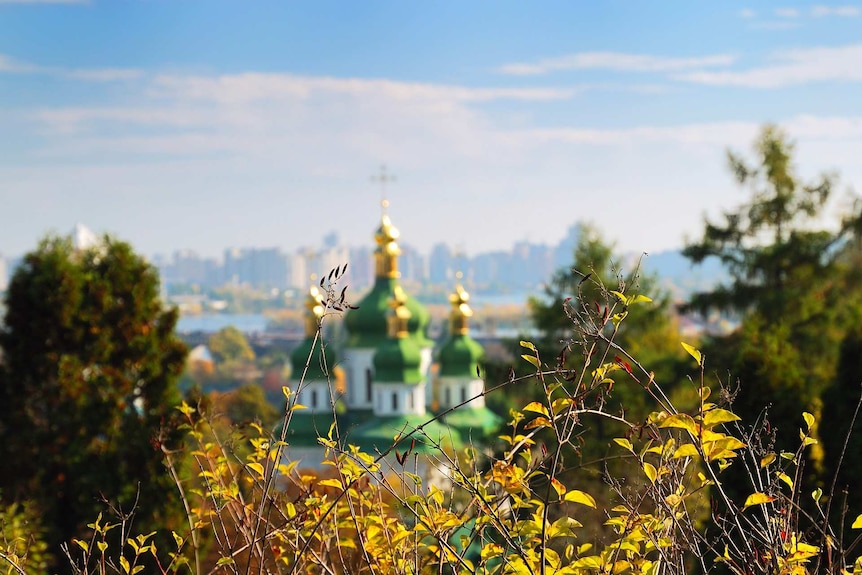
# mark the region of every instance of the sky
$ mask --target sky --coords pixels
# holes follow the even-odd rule
[[[575,221],[592,221],[622,251],[647,252],[676,248],[700,235],[705,215],[714,217],[747,198],[727,170],[726,150],[748,155],[763,123],[778,123],[795,142],[798,172],[807,179],[824,172],[840,174],[842,202],[862,176],[862,3],[634,1],[404,1],[0,0],[0,254],[15,256],[32,249],[47,232],[69,233],[77,223],[118,236],[148,256],[187,248],[212,257],[228,246],[280,247],[286,250],[315,245],[333,229],[349,245],[369,244],[380,217],[381,186],[370,178],[385,164],[396,180],[385,189],[391,216],[406,243],[424,251],[443,241],[469,254],[510,247],[517,241],[556,244]]]

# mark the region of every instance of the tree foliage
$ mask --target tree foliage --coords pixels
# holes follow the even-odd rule
[[[234,326],[228,326],[223,328],[211,336],[208,341],[208,347],[214,358],[217,363],[253,362],[256,356],[243,333],[239,329]]]
[[[735,153],[728,152],[729,167],[739,185],[748,191],[748,198],[734,209],[724,212],[721,223],[706,220],[702,239],[687,246],[683,253],[696,264],[713,255],[723,262],[731,280],[710,291],[694,295],[686,308],[699,312],[713,310],[737,312],[743,322],[737,332],[715,338],[705,345],[708,354],[732,373],[732,380],[725,383],[736,393],[734,408],[742,418],[753,423],[767,414],[778,446],[791,446],[797,439],[801,412],[836,412],[834,402],[854,404],[859,391],[840,397],[836,389],[851,389],[836,381],[841,343],[859,311],[861,287],[849,252],[854,244],[851,240],[859,227],[859,211],[854,207],[835,223],[825,220],[837,179],[827,173],[810,183],[804,183],[796,173],[793,161],[794,146],[783,132],[774,126],[766,126],[755,142],[753,165]],[[819,444],[808,452],[814,473],[808,475],[812,486],[828,478],[823,449]]]
[[[175,383],[184,365],[185,347],[174,335],[177,312],[165,309],[158,296],[158,273],[126,244],[106,237],[96,247],[76,251],[68,238],[50,237],[25,258],[11,279],[5,301],[7,310],[0,338],[3,362],[0,372],[0,458],[3,462],[0,484],[5,498],[33,501],[43,518],[51,551],[57,555],[60,544],[79,534],[103,506],[103,499],[127,511],[136,506],[139,527],[170,524],[177,500],[163,465],[160,442],[171,439],[168,430],[179,398]]]

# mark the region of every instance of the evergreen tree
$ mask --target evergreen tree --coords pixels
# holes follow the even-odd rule
[[[802,183],[793,166],[793,146],[784,133],[774,126],[766,126],[754,144],[756,163],[751,165],[734,153],[728,152],[729,166],[739,184],[749,190],[749,199],[734,209],[724,213],[721,223],[706,220],[702,239],[686,247],[683,253],[696,264],[711,256],[719,258],[730,275],[730,282],[693,296],[686,308],[699,312],[714,310],[739,312],[744,320],[739,332],[713,341],[704,350],[729,360],[734,379],[740,383],[734,409],[747,421],[753,422],[770,405],[769,418],[782,448],[793,449],[797,444],[802,411],[819,414],[822,394],[834,378],[839,346],[848,318],[846,266],[842,264],[842,247],[858,225],[858,213],[849,214],[835,232],[819,228],[834,186],[834,177],[824,174],[811,184]]]
[[[52,237],[42,241],[37,250],[27,255],[12,278],[6,296],[6,314],[0,337],[3,361],[0,371],[0,458],[3,462],[0,487],[5,498],[34,501],[42,517],[51,552],[60,557],[59,545],[80,534],[104,507],[103,499],[126,512],[135,508],[135,527],[141,532],[170,525],[177,503],[168,473],[163,466],[159,442],[171,440],[167,432],[179,398],[175,383],[184,365],[185,347],[174,334],[177,311],[164,309],[159,297],[157,272],[126,244],[106,237],[97,246],[84,250],[73,249],[70,239]]]

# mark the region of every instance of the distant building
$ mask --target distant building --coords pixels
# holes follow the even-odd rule
[[[255,288],[264,289],[274,288],[282,289],[288,286],[288,257],[277,248],[230,248],[224,251],[224,276],[226,283],[238,285],[249,285]]]
[[[84,224],[79,223],[75,225],[72,234],[72,239],[73,247],[77,250],[85,250],[100,244],[100,237]]]

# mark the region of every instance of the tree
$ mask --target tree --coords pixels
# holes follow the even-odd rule
[[[636,264],[627,276],[621,268],[622,258],[614,253],[614,245],[603,238],[599,230],[591,224],[581,222],[579,239],[573,254],[573,261],[570,267],[557,270],[545,286],[543,296],[531,298],[529,304],[533,324],[540,333],[539,339],[543,348],[556,354],[560,351],[560,342],[568,340],[574,336],[573,315],[593,313],[596,303],[601,307],[615,299],[610,290],[624,292],[628,295],[642,294],[652,300],[633,309],[620,328],[614,339],[618,345],[650,364],[680,355],[676,327],[672,319],[670,294],[660,287],[655,276],[640,273],[640,263]]]
[[[239,329],[233,326],[227,326],[214,334],[209,338],[208,345],[209,349],[217,363],[251,362],[255,360],[255,354],[244,335]]]
[[[177,499],[162,461],[160,441],[171,441],[169,430],[179,398],[175,383],[183,368],[186,348],[174,333],[177,311],[165,309],[159,298],[157,272],[126,244],[106,236],[97,246],[84,250],[74,249],[69,238],[49,237],[24,259],[12,278],[6,296],[6,316],[0,335],[3,364],[0,373],[0,458],[3,462],[0,484],[4,497],[35,502],[44,521],[51,553],[60,556],[58,545],[79,534],[104,507],[103,499],[127,512],[135,507],[137,528],[170,525]]]
[[[756,163],[752,165],[734,153],[728,151],[728,164],[739,185],[749,190],[748,200],[723,214],[722,222],[706,221],[702,239],[687,246],[683,252],[694,264],[713,256],[719,258],[729,273],[730,281],[707,292],[695,294],[686,308],[701,313],[711,310],[734,311],[743,315],[742,328],[735,334],[714,340],[705,350],[721,358],[717,361],[731,367],[740,384],[734,407],[744,420],[755,421],[765,406],[770,405],[769,418],[778,435],[779,444],[787,446],[796,442],[802,411],[819,412],[823,393],[834,378],[840,343],[858,297],[851,295],[859,290],[848,284],[843,254],[848,239],[859,226],[859,212],[849,212],[834,230],[819,228],[836,182],[834,176],[824,174],[811,184],[804,184],[795,172],[792,158],[794,147],[785,134],[775,126],[765,126],[754,146]]]

